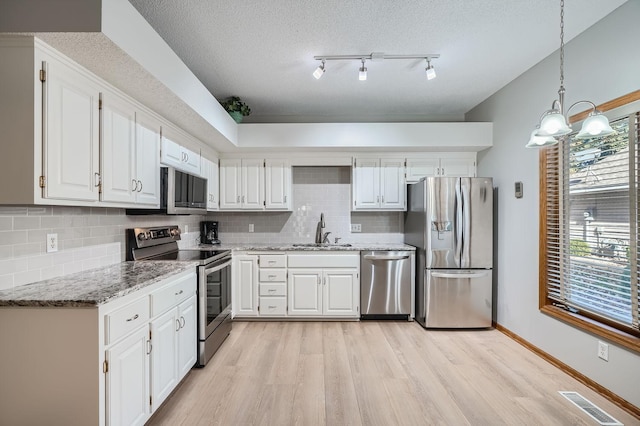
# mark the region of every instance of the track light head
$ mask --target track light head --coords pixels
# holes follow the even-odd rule
[[[323,75],[325,71],[325,60],[322,60],[321,66],[320,64],[313,73],[313,75],[316,79],[320,79]]]
[[[366,81],[367,79],[367,69],[365,66],[365,60],[364,58],[360,61],[362,61],[362,66],[363,67],[359,68],[359,81]]]
[[[430,80],[435,79],[436,77],[436,73],[435,68],[431,65],[430,61],[431,59],[430,58],[426,58],[427,64],[427,66],[425,70],[427,79]]]

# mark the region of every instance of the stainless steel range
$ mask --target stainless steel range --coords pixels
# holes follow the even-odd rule
[[[160,227],[127,229],[127,260],[141,261],[145,260],[192,261],[199,262],[197,295],[198,299],[198,360],[196,366],[203,367],[214,354],[231,331],[231,287],[232,283],[231,266],[231,250],[193,249],[179,249],[177,243],[180,239],[180,229],[176,226],[162,226]]]

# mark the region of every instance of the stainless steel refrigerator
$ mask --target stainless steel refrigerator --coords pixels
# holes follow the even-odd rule
[[[407,212],[405,216],[405,243],[416,247],[416,320],[426,328],[486,328],[491,326],[492,319],[493,215],[493,184],[491,178],[443,177],[429,177],[408,186]]]

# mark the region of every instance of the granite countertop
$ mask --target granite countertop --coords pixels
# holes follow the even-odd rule
[[[305,243],[244,243],[226,244],[224,243],[220,245],[201,245],[190,249],[197,249],[208,250],[212,249],[238,251],[363,251],[382,250],[387,251],[392,250],[415,251],[415,247],[400,243],[345,243],[321,245],[318,246]],[[297,244],[305,244],[305,246],[301,246]],[[348,247],[343,244],[350,244]]]
[[[145,262],[124,262],[113,265],[19,286],[11,290],[0,291],[0,306],[63,307],[96,307],[177,274],[189,269],[193,269],[199,264],[196,262],[143,261]]]

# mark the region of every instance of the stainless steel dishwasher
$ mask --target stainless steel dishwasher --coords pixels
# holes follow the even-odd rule
[[[414,320],[414,282],[415,278],[414,253],[410,251],[362,251],[361,256],[361,319],[401,319]]]

